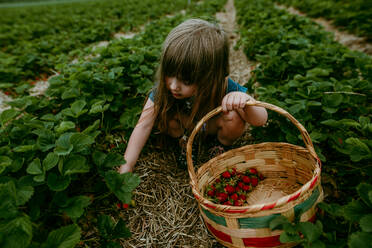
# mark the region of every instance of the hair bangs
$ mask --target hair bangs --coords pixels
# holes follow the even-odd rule
[[[205,49],[200,47],[200,44],[195,44],[194,39],[190,39],[177,42],[175,42],[168,47],[164,54],[162,63],[163,75],[169,77],[176,77],[184,83],[184,84],[189,85],[202,82],[208,72],[210,68],[210,61],[205,53]]]

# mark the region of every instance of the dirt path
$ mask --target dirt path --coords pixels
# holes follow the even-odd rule
[[[309,18],[323,27],[325,30],[334,34],[334,39],[344,45],[348,47],[352,50],[363,52],[369,55],[372,55],[372,44],[368,43],[365,38],[356,36],[347,32],[338,30],[338,28],[333,26],[330,21],[325,20],[327,19],[321,18],[312,18],[308,17]],[[305,13],[301,12],[298,10],[292,7],[287,7],[283,5],[280,5],[276,4],[277,9],[278,8],[287,10],[289,13],[301,16],[307,17]]]
[[[255,65],[254,63],[248,61],[241,46],[238,50],[233,49],[240,38],[236,22],[236,11],[234,5],[234,0],[229,0],[225,6],[225,12],[220,12],[216,14],[216,18],[219,20],[221,25],[228,34],[230,45],[230,77],[235,81],[241,84],[245,84],[249,80],[251,72],[254,69]]]

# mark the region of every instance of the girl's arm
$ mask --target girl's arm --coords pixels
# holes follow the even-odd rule
[[[266,109],[262,107],[252,106],[246,106],[246,102],[249,100],[254,100],[254,98],[250,96],[246,93],[238,91],[228,93],[223,99],[222,102],[222,110],[225,112],[233,110],[236,110],[243,119],[250,124],[254,126],[263,126],[266,122],[268,117]]]
[[[140,117],[130,137],[124,156],[126,163],[120,166],[118,170],[120,174],[132,171],[141,151],[145,144],[150,134],[155,121],[154,103],[149,99],[148,99],[143,109]]]

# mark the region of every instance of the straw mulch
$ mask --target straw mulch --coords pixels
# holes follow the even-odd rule
[[[196,201],[192,194],[187,171],[184,169],[177,168],[174,156],[171,151],[152,150],[143,155],[139,161],[135,169],[135,173],[139,174],[142,181],[135,191],[133,197],[137,204],[135,208],[128,209],[128,226],[132,233],[132,237],[122,242],[123,247],[218,247],[213,237],[209,235],[202,221]]]

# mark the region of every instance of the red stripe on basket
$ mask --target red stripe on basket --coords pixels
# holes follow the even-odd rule
[[[224,211],[224,212],[229,213],[244,213],[248,210],[245,209],[241,210],[227,209],[225,210]]]
[[[276,235],[278,236],[263,237],[257,238],[243,238],[243,242],[245,246],[254,247],[275,247],[280,245],[281,243],[279,239],[280,237],[280,235]]]
[[[316,176],[312,182],[310,186],[310,189],[312,189],[316,183],[318,178],[318,176]]]
[[[262,210],[266,210],[274,208],[276,205],[276,201],[275,203],[267,205],[265,205],[265,206],[260,209]]]
[[[227,242],[232,243],[232,241],[231,236],[228,235],[223,232],[218,230],[214,228],[213,227],[213,226],[206,222],[206,224],[208,228],[217,238],[222,240],[223,241]]]
[[[289,198],[287,202],[289,202],[296,199],[300,196],[301,192],[299,192],[293,196]]]
[[[217,207],[206,203],[204,203],[205,206],[209,208],[215,209]]]

